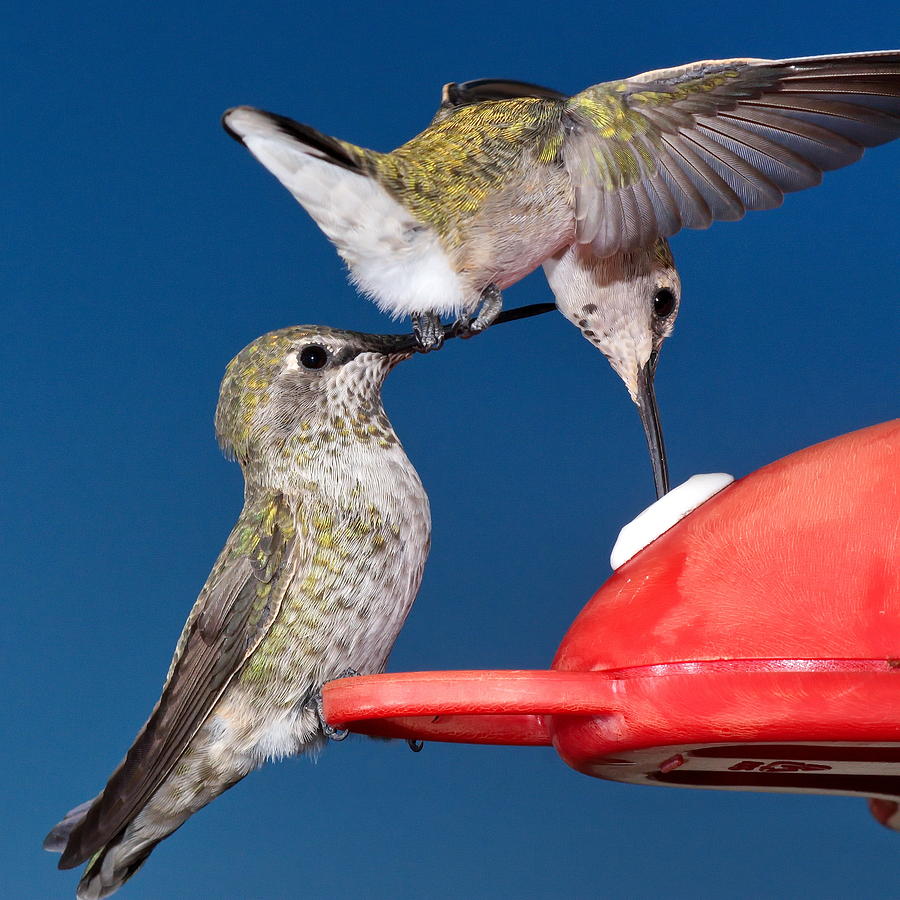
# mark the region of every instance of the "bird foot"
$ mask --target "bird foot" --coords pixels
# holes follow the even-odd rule
[[[412,319],[413,331],[417,341],[420,352],[427,353],[441,348],[444,340],[444,330],[439,316],[431,312],[413,314]]]
[[[349,732],[347,729],[336,729],[327,722],[324,713],[322,693],[321,689],[314,695],[314,702],[321,729],[324,735],[329,739],[335,741],[342,741],[348,736]],[[346,669],[334,678],[328,680],[336,680],[347,677],[355,677],[361,675],[358,671],[351,669]]]
[[[456,325],[462,338],[468,339],[484,331],[494,323],[502,311],[503,304],[502,291],[494,284],[490,284],[481,294],[481,306],[477,316],[473,320],[470,314],[462,316],[458,319]]]

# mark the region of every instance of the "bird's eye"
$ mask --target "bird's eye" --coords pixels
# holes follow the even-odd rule
[[[304,347],[298,355],[299,362],[304,368],[314,370],[320,369],[324,367],[328,361],[329,357],[328,351],[323,347],[319,345],[312,344]]]
[[[667,318],[673,311],[676,304],[676,298],[671,290],[664,288],[656,292],[653,299],[654,315],[660,318]]]

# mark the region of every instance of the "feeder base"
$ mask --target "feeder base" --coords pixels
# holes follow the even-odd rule
[[[585,773],[606,779],[632,783],[682,787],[800,793],[823,793],[856,796],[863,795],[895,803],[900,791],[900,743],[819,742],[795,741],[779,743],[702,743],[661,746],[624,752],[595,760]]]

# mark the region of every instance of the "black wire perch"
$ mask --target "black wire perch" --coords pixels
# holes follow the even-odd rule
[[[544,302],[526,305],[501,312],[491,327],[492,328],[499,324],[544,314],[556,310],[556,305],[552,302]],[[413,334],[380,335],[379,337],[393,344],[397,352],[426,352],[419,344],[417,337]],[[444,326],[444,340],[461,336],[467,329],[466,323],[456,322]]]

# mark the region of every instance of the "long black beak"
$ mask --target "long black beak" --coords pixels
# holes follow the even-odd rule
[[[645,366],[638,371],[636,401],[644,430],[652,465],[655,486],[658,500],[669,491],[669,481],[667,460],[663,436],[653,384],[654,380],[657,358],[655,353]]]

